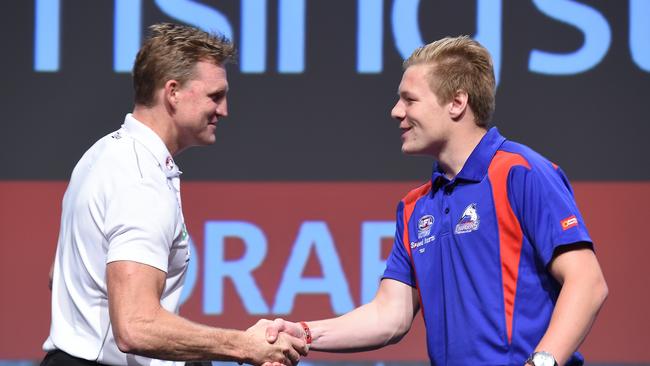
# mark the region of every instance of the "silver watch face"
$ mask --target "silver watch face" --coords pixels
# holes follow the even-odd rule
[[[556,362],[554,358],[550,353],[546,352],[535,352],[532,357],[532,361],[535,366],[555,366]]]

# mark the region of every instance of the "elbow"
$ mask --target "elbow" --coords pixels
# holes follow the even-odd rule
[[[609,289],[602,273],[598,273],[588,279],[585,279],[581,285],[584,298],[587,302],[585,304],[591,307],[590,311],[596,316],[605,302],[609,294]]]
[[[600,269],[594,272],[592,279],[589,283],[589,290],[592,295],[592,298],[595,305],[597,311],[600,309],[606,300],[609,294],[609,289],[603,274]]]
[[[412,323],[413,322],[405,319],[400,326],[397,331],[393,339],[395,341],[392,343],[396,343],[400,341],[409,331],[411,327]]]
[[[119,350],[124,353],[134,353],[134,350],[137,348],[132,336],[130,334],[128,330],[122,329],[118,330],[115,326],[113,329],[113,333],[116,344]]]
[[[138,340],[139,339],[137,327],[132,324],[124,324],[120,325],[113,325],[113,335],[117,346],[120,351],[124,353],[137,354],[142,354],[143,348]]]
[[[405,319],[397,324],[394,324],[388,331],[385,337],[386,341],[385,341],[384,345],[388,345],[397,343],[407,334],[410,329],[412,322]]]
[[[598,304],[598,308],[600,308],[604,303],[609,295],[609,289],[605,280],[601,275],[601,278],[596,288],[596,293]]]

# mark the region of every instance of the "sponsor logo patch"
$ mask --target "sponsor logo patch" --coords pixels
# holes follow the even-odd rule
[[[573,227],[578,226],[578,221],[575,215],[573,215],[563,220],[561,220],[561,225],[563,230],[566,230]]]
[[[479,214],[478,216],[477,211],[477,203],[473,203],[468,205],[464,211],[455,228],[455,233],[460,234],[467,233],[473,231],[478,230],[480,222]]]
[[[425,237],[430,235],[431,229],[435,220],[433,216],[431,215],[428,215],[421,217],[418,222],[418,239]]]
[[[437,236],[433,235],[432,235],[416,242],[411,242],[410,245],[411,249],[414,250],[417,248],[419,253],[424,253],[426,248],[425,245],[435,240]]]
[[[166,167],[169,171],[171,171],[173,170],[175,165],[172,157],[170,156],[169,155],[166,159],[165,163]]]

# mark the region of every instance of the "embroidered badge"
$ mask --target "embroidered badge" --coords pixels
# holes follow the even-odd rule
[[[479,216],[477,213],[477,203],[473,203],[468,205],[464,211],[455,228],[455,234],[461,234],[466,233],[477,230],[479,228],[480,220]]]
[[[418,239],[420,239],[430,235],[431,229],[435,220],[433,216],[431,215],[428,215],[421,217],[418,222],[418,235],[417,233]]]
[[[174,168],[174,162],[172,157],[170,156],[169,155],[166,159],[165,163],[166,167],[169,171],[172,171]]]
[[[561,225],[563,230],[566,230],[573,227],[578,226],[578,221],[575,215],[573,215],[563,220],[561,220]]]

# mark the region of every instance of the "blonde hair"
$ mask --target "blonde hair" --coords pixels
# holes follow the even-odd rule
[[[161,23],[149,26],[150,34],[137,54],[133,69],[133,82],[136,104],[151,106],[154,100],[155,91],[160,88],[169,80],[177,80],[181,85],[194,77],[195,64],[200,61],[212,62],[218,65],[224,65],[235,57],[235,49],[232,43],[222,35],[208,33],[193,27],[169,23]]]
[[[431,89],[442,103],[446,103],[452,100],[458,90],[466,91],[469,98],[468,103],[475,116],[475,123],[480,126],[486,127],[495,109],[495,90],[496,86],[492,60],[487,49],[477,42],[467,36],[459,36],[457,37],[447,37],[416,49],[403,64],[404,70],[413,65],[427,64],[431,66],[429,81]]]

